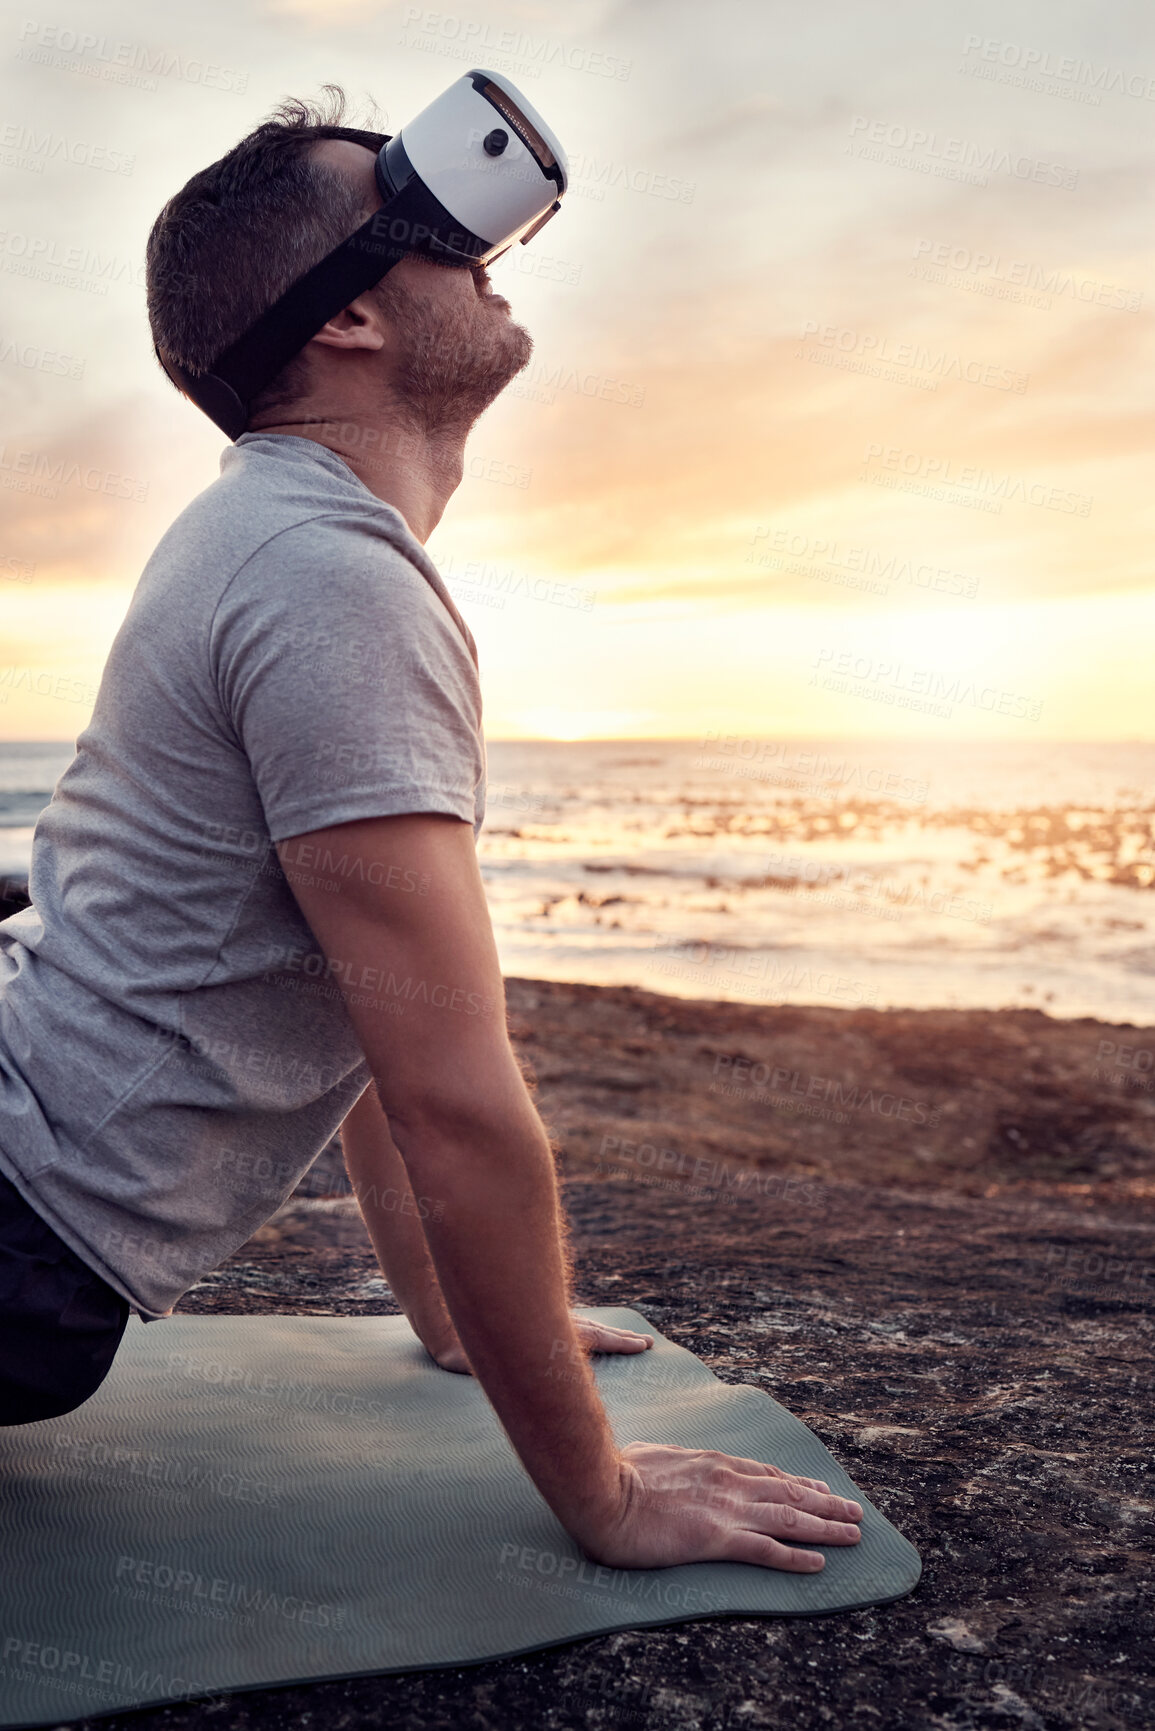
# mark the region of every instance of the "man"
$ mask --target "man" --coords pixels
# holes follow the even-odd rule
[[[252,405],[248,429],[221,457],[221,475],[180,514],[149,560],[109,656],[91,721],[35,830],[29,907],[0,926],[0,1155],[6,1343],[0,1363],[0,1415],[12,1424],[69,1410],[91,1394],[111,1364],[131,1307],[152,1322],[268,1219],[340,1126],[346,1163],[382,1268],[417,1335],[442,1367],[475,1373],[524,1465],[557,1517],[596,1561],[626,1568],[723,1558],[806,1572],[824,1566],[821,1552],[787,1545],[856,1543],[861,1507],[762,1463],[649,1442],[615,1445],[585,1351],[645,1350],[646,1336],[579,1323],[569,1311],[570,1271],[550,1147],[506,1035],[501,974],[476,855],[485,770],[475,644],[423,547],[463,474],[465,438],[478,416],[528,360],[532,344],[484,273],[412,254],[325,324]],[[330,86],[334,118],[290,102],[166,205],[148,239],[148,312],[159,351],[196,373],[313,263],[380,206],[370,148],[341,132],[342,92]]]

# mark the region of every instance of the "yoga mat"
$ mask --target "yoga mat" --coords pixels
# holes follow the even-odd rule
[[[592,1564],[567,1534],[524,1473],[475,1379],[436,1368],[402,1317],[176,1316],[145,1325],[132,1315],[109,1376],[84,1406],[58,1418],[0,1430],[0,1727],[36,1726],[194,1697],[315,1680],[480,1662],[618,1629],[674,1623],[709,1614],[811,1615],[885,1602],[911,1591],[921,1574],[918,1553],[873,1507],[807,1427],[762,1391],[727,1385],[633,1309],[583,1306],[579,1314],[653,1334],[655,1346],[638,1356],[597,1355],[591,1362],[618,1441],[649,1440],[721,1449],[823,1480],[864,1506],[860,1545],[827,1549],[825,1570],[805,1577],[733,1562],[626,1571]]]

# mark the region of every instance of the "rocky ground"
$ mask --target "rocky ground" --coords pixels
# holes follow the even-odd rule
[[[510,1024],[555,1140],[576,1265],[576,1302],[633,1306],[727,1381],[765,1388],[809,1424],[924,1557],[924,1577],[912,1596],[883,1608],[810,1620],[712,1619],[613,1635],[474,1667],[281,1689],[91,1721],[105,1730],[427,1728],[618,1727],[676,1731],[771,1727],[1140,1728],[1155,1724],[1152,1633],[1151,1347],[1155,1338],[1155,1029],[1051,1019],[1039,1012],[880,1012],[703,1003],[634,990],[509,980]],[[353,1199],[344,1196],[332,1149],[303,1189],[226,1265],[183,1297],[183,1312],[393,1313]]]

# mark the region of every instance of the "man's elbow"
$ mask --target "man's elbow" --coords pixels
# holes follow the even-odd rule
[[[393,1137],[407,1165],[419,1164],[426,1172],[445,1163],[453,1163],[466,1156],[475,1163],[507,1159],[515,1144],[546,1140],[545,1133],[511,1050],[503,1062],[500,1058],[481,1079],[459,1073],[448,1077],[420,1079],[391,1093],[386,1111]]]

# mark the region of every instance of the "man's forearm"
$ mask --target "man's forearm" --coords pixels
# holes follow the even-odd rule
[[[453,1325],[446,1308],[423,1230],[421,1209],[428,1215],[431,1199],[414,1196],[407,1170],[394,1141],[375,1086],[372,1082],[342,1122],[340,1134],[345,1166],[383,1274],[408,1321],[427,1348],[435,1354],[453,1339]]]
[[[431,894],[383,893],[370,871],[321,890],[286,857],[287,875],[310,927],[342,982],[345,1001],[414,1191],[434,1201],[422,1225],[443,1297],[464,1354],[534,1482],[566,1528],[588,1548],[614,1540],[636,1482],[614,1439],[570,1309],[557,1187],[550,1145],[508,1040],[500,964],[470,824],[444,814],[415,813],[349,823],[315,833],[313,842],[397,866],[402,878],[426,879]]]
[[[441,1213],[424,1221],[425,1234],[449,1313],[474,1371],[524,1465],[555,1514],[579,1541],[598,1532],[619,1506],[621,1482],[617,1447],[569,1310],[568,1271],[553,1161],[546,1135],[512,1060],[502,1093],[506,1105],[458,1128],[431,1121],[406,1122],[390,1113],[393,1135],[415,1188],[442,1201]]]

